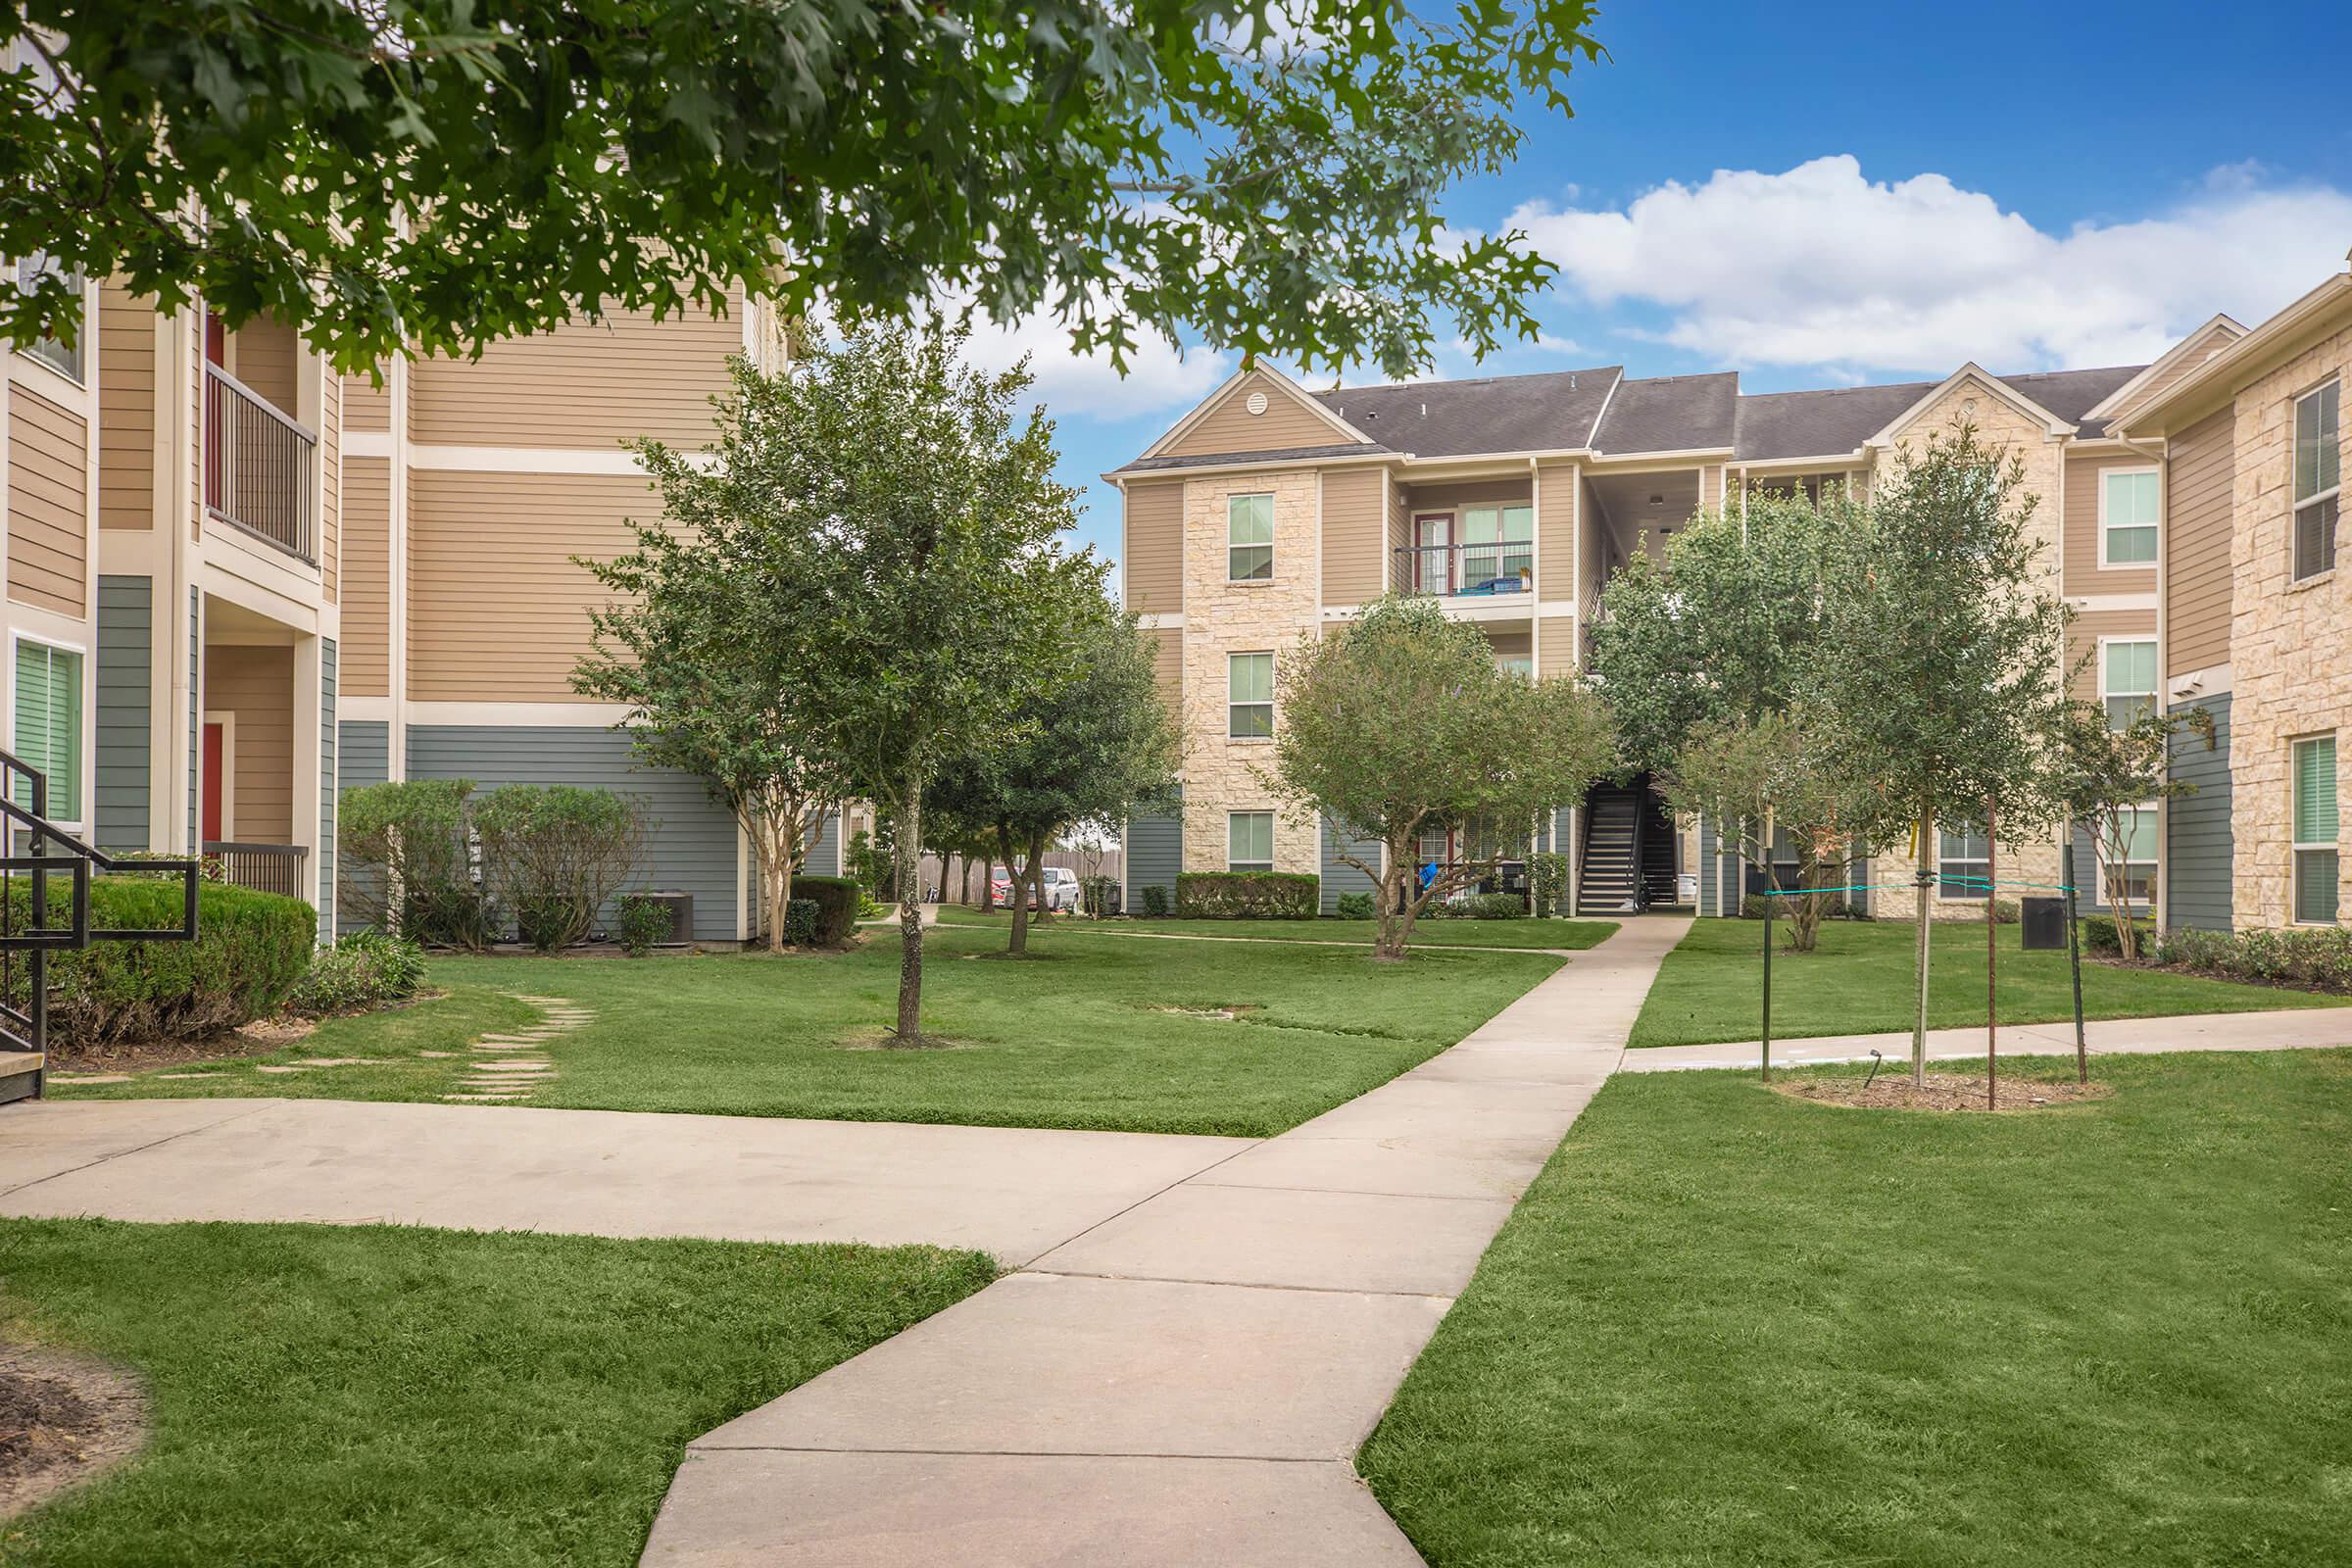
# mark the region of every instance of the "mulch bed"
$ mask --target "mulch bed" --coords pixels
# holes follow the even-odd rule
[[[2107,1084],[2003,1076],[1998,1079],[1997,1106],[1987,1107],[1984,1077],[1929,1072],[1924,1087],[1915,1089],[1906,1070],[1882,1071],[1865,1090],[1865,1078],[1845,1076],[1784,1078],[1773,1083],[1774,1091],[1788,1097],[1828,1105],[1930,1111],[2027,1111],[2078,1104],[2110,1097],[2114,1090]]]
[[[137,1383],[124,1372],[92,1358],[41,1347],[0,1345],[0,1518],[11,1517],[95,1476],[134,1453],[146,1439],[147,1401]]]
[[[264,1054],[281,1049],[311,1034],[318,1026],[315,1019],[279,1018],[256,1020],[238,1029],[205,1039],[130,1041],[90,1047],[52,1040],[48,1055],[49,1068],[64,1073],[113,1073]]]

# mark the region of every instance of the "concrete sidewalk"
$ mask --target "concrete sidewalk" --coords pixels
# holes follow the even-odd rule
[[[1352,1475],[1352,1456],[1512,1205],[1618,1059],[1659,962],[1689,927],[1688,919],[1649,916],[1582,954],[1449,1052],[1294,1131],[1235,1152],[1086,1230],[997,1284],[694,1443],[664,1502],[644,1558],[658,1565],[1093,1565],[1115,1561],[1129,1568],[1418,1564],[1419,1556]]]
[[[2143,1054],[2197,1051],[2251,1051],[2352,1046],[2352,1007],[2317,1007],[2264,1011],[2089,1021],[2083,1032],[2091,1054]],[[1775,1066],[1868,1059],[1873,1049],[1893,1059],[1909,1060],[1911,1034],[1906,1031],[1774,1041],[1773,1059]],[[1650,1048],[1627,1051],[1622,1066],[1630,1072],[1757,1066],[1759,1042],[1742,1043]],[[2077,1048],[2072,1020],[2063,1023],[2002,1024],[1997,1049],[2002,1055],[2072,1055]],[[1979,1026],[1931,1030],[1927,1054],[1936,1059],[1984,1058],[1985,1028]]]

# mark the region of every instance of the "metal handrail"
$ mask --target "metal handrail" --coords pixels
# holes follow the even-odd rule
[[[1396,548],[1398,577],[1409,593],[1447,597],[1476,596],[1532,592],[1534,544],[1529,540],[1510,540],[1462,544],[1413,545]]]
[[[295,435],[315,447],[319,442],[318,433],[286,414],[270,399],[244,383],[219,365],[206,361],[204,368],[207,375],[221,382],[229,389],[254,405],[258,411],[284,426]]]

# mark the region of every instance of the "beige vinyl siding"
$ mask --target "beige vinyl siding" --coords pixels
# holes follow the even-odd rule
[[[233,712],[233,819],[222,824],[236,841],[284,844],[292,842],[292,648],[214,644],[204,650],[204,712]]]
[[[659,516],[659,499],[643,477],[414,470],[409,475],[409,697],[418,701],[558,702],[579,700],[568,677],[589,643],[588,610],[612,598],[571,557],[612,558],[632,547],[624,518]]]
[[[1325,473],[1322,479],[1322,598],[1326,606],[1353,607],[1378,597],[1382,592],[1386,470],[1359,469]]]
[[[111,282],[101,286],[99,314],[99,519],[101,528],[152,529],[154,517],[156,402],[155,341],[158,319],[151,307],[133,298],[125,288]]]
[[[1200,420],[1159,456],[1195,456],[1278,450],[1345,444],[1351,439],[1275,379],[1255,371],[1231,387]],[[1264,414],[1252,416],[1247,410],[1251,392],[1262,392],[1267,400]]]
[[[2211,356],[2227,347],[2240,334],[2222,323],[2214,323],[2191,341],[2186,352],[2174,364],[2133,394],[2130,403],[2136,405],[2161,393],[2202,367]]]
[[[10,389],[8,447],[7,592],[10,599],[77,618],[84,616],[88,538],[88,462],[86,421],[80,416],[20,386]]]
[[[1544,467],[1540,473],[1537,525],[1539,547],[1538,567],[1539,586],[1554,589],[1553,598],[1573,598],[1575,544],[1576,492],[1579,479],[1575,465]],[[1548,632],[1545,653],[1549,659]]]
[[[389,430],[391,404],[389,382],[379,386],[367,374],[341,377],[342,422],[346,430],[378,432]]]
[[[2148,469],[2156,465],[2141,455],[2129,453],[2071,457],[2065,470],[2062,553],[2064,593],[2077,595],[2155,592],[2157,574],[2154,564],[2106,568],[2100,566],[2100,506],[2104,472],[2117,469]],[[2169,520],[2169,506],[2160,512],[2158,548],[2161,552]]]
[[[292,325],[258,317],[236,329],[232,336],[229,372],[248,389],[268,400],[289,418],[298,418],[300,345]]]
[[[1122,567],[1127,608],[1140,613],[1174,613],[1182,611],[1183,482],[1173,480],[1153,483],[1131,482],[1125,491]]]
[[[203,465],[205,335],[202,311],[190,310],[180,324],[186,336],[189,377],[185,410],[188,457],[189,524],[191,538],[201,539],[204,511]]]
[[[490,346],[477,363],[439,357],[415,362],[410,372],[410,434],[419,444],[612,450],[621,441],[643,435],[697,449],[712,435],[710,397],[727,388],[726,357],[742,351],[742,321],[697,315],[656,322],[648,313],[634,312]]]
[[[1392,473],[1388,482],[1388,520],[1389,546],[1392,563],[1396,560],[1395,552],[1406,549],[1412,544],[1408,488],[1396,480]],[[1393,584],[1401,585],[1405,579],[1393,573],[1391,579]]]
[[[1486,632],[1491,646],[1498,657],[1531,657],[1533,650],[1532,634],[1525,630],[1490,630]]]
[[[390,582],[389,464],[384,459],[353,457],[345,461],[343,478],[342,599],[341,637],[338,648],[340,694],[349,697],[388,697]]]
[[[1159,691],[1172,712],[1180,715],[1182,711],[1183,630],[1179,628],[1158,628],[1148,633],[1154,641],[1154,664]]]
[[[2183,673],[2225,663],[2230,660],[2232,608],[2232,529],[2235,414],[2229,406],[2182,431],[2172,443],[2164,542],[2167,651],[2165,661],[2168,673]]]
[[[322,489],[319,507],[318,560],[323,600],[331,604],[338,600],[340,576],[341,474],[340,431],[341,427],[341,378],[326,374],[320,378],[321,402],[318,457]]]
[[[1541,623],[1539,673],[1547,676],[1572,672],[1577,666],[1577,648],[1576,619],[1566,616],[1544,617]]]
[[[2083,700],[2096,700],[2099,695],[2098,643],[2103,639],[2131,638],[2154,641],[2157,635],[2156,618],[2154,611],[2107,611],[2079,612],[2069,624],[2068,666],[2074,672],[2073,695]]]

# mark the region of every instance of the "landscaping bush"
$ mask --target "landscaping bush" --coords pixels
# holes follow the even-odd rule
[[[308,969],[317,937],[317,912],[303,901],[214,883],[200,883],[198,938],[193,942],[96,942],[84,949],[54,952],[49,961],[51,1037],[64,1051],[136,1041],[190,1041],[211,1037],[280,1010]],[[89,885],[92,928],[153,930],[177,926],[184,895],[179,880],[122,874],[95,878]],[[21,929],[33,913],[27,881],[20,877],[9,890],[9,923]],[[60,924],[71,918],[71,879],[50,878],[48,920]],[[21,1010],[29,1001],[29,964],[11,964],[7,1002]]]
[[[837,947],[849,941],[859,913],[861,886],[854,877],[800,875],[793,880],[794,902],[808,901],[818,905],[818,912],[808,940],[795,943],[801,946]],[[792,939],[788,909],[787,940]]]
[[[1470,895],[1456,900],[1432,905],[1426,913],[1437,918],[1517,919],[1529,916],[1525,901],[1520,895],[1501,893]]]
[[[2082,917],[2080,942],[2083,951],[2095,955],[2118,956],[2122,950],[2117,921],[2111,914],[2090,914]],[[2141,951],[2145,952],[2152,932],[2148,922],[2137,922],[2141,932]]]
[[[1314,875],[1266,871],[1245,872],[1189,872],[1178,875],[1176,912],[1182,917],[1238,919],[1242,918],[1313,919],[1319,911],[1320,879]]]
[[[639,804],[611,790],[570,786],[513,785],[491,791],[473,803],[470,821],[481,845],[485,886],[514,911],[518,935],[541,952],[552,952],[585,939],[594,928],[597,915],[629,877],[643,851],[647,825]]]
[[[1764,917],[1765,899],[1763,895],[1749,894],[1743,900],[1740,912],[1743,919],[1760,920]],[[1823,918],[1845,917],[1849,912],[1849,906],[1842,896],[1833,896],[1826,899],[1823,907]],[[1777,921],[1788,921],[1791,916],[1795,899],[1783,897],[1776,901],[1773,917]],[[2009,918],[2015,919],[2014,910]]]
[[[109,851],[109,858],[119,862],[182,861],[190,857],[168,852],[154,851]],[[221,884],[226,881],[225,861],[219,855],[197,856],[200,880]]]
[[[625,955],[632,957],[644,957],[655,946],[670,941],[673,935],[674,911],[667,903],[645,895],[631,894],[623,897],[618,904],[616,938]]]
[[[1376,918],[1377,910],[1375,895],[1365,892],[1352,892],[1340,895],[1336,902],[1336,911],[1339,917],[1347,919],[1363,920]]]
[[[345,791],[339,805],[338,843],[341,899],[358,922],[406,935],[420,942],[480,951],[495,935],[495,908],[473,874],[467,805],[475,784],[462,780],[401,780]]]
[[[1148,917],[1165,917],[1169,912],[1170,904],[1168,888],[1159,884],[1147,884],[1142,891],[1143,913]]]
[[[787,901],[783,925],[783,940],[789,947],[815,947],[823,907],[816,900],[797,898]]]
[[[421,949],[413,941],[373,931],[361,931],[342,937],[333,948],[318,951],[285,1004],[288,1011],[312,1017],[366,1010],[388,1003],[412,999],[423,981],[424,963]]]
[[[1080,878],[1082,911],[1093,917],[1102,918],[1113,912],[1119,885],[1117,879],[1104,875],[1095,875]]]
[[[1528,857],[1527,864],[1533,905],[1538,913],[1548,914],[1556,911],[1565,898],[1569,877],[1569,857],[1558,853],[1537,853]]]
[[[2234,980],[2283,984],[2340,994],[2352,994],[2352,927],[2278,930],[2260,929],[2238,934],[2182,929],[2158,935],[2143,951],[2155,965],[2195,969]]]

